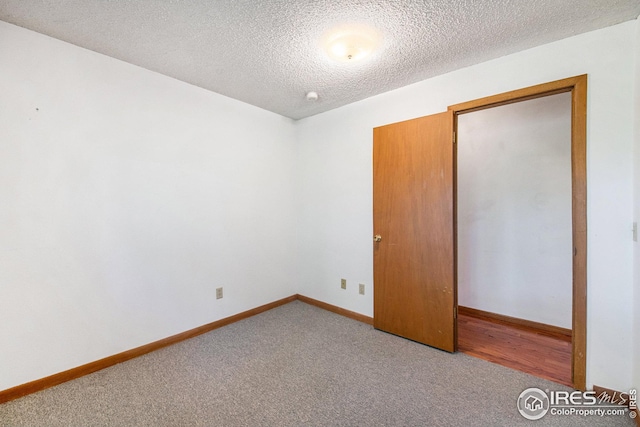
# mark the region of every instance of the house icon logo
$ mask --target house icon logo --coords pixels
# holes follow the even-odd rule
[[[549,409],[549,398],[545,392],[538,388],[530,388],[523,391],[519,396],[517,403],[518,410],[523,417],[530,420],[537,420],[545,416]]]
[[[535,396],[529,395],[525,401],[525,408],[530,411],[536,411],[542,408],[543,408],[543,401]]]

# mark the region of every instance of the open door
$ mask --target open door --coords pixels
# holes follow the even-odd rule
[[[374,259],[374,327],[427,345],[451,352],[456,350],[454,217],[454,182],[453,111],[443,113],[380,127],[374,129],[373,163]]]

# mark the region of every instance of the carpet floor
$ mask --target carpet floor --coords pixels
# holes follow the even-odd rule
[[[538,421],[525,420],[518,412],[515,404],[520,393],[530,387],[552,390],[570,390],[564,386],[459,353],[450,354],[375,330],[370,326],[296,301],[253,317],[64,384],[0,405],[0,426],[373,426],[634,426],[629,416],[591,417],[547,415]]]

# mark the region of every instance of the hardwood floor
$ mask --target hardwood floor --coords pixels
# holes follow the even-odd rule
[[[495,363],[573,387],[571,380],[571,341],[518,327],[476,318],[463,314],[458,314],[458,350],[467,354]]]

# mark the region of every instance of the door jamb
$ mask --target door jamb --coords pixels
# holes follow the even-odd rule
[[[448,107],[454,114],[454,141],[457,133],[457,116],[461,114],[561,93],[570,92],[572,97],[571,146],[572,202],[572,236],[574,252],[573,262],[572,335],[572,369],[571,376],[574,388],[582,390],[586,390],[586,376],[587,274],[587,176],[586,172],[587,104],[587,75],[585,74],[504,93],[454,105]],[[454,166],[457,161],[457,144],[454,144]],[[457,188],[454,182],[454,200],[457,200]],[[457,296],[457,279],[454,292]],[[457,249],[455,257],[457,270]],[[457,236],[454,241],[457,246]]]

